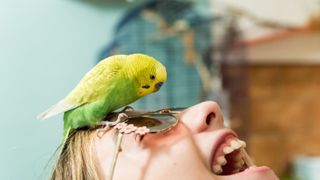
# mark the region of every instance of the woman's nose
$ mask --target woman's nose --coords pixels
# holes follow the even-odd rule
[[[191,107],[184,111],[181,116],[181,120],[191,131],[196,133],[205,131],[209,131],[222,128],[224,127],[223,116],[221,110],[219,106],[216,102],[211,101],[207,101]]]

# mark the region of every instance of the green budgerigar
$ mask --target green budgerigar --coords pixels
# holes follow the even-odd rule
[[[162,64],[152,57],[142,54],[132,54],[130,55],[117,55],[111,56],[101,61],[92,69],[87,73],[79,83],[66,97],[50,108],[38,116],[39,119],[46,119],[60,113],[64,112],[64,137],[67,138],[71,130],[87,126],[90,127],[94,127],[100,124],[101,120],[109,113],[117,109],[127,105],[148,94],[158,91],[166,80],[167,76],[166,69]]]

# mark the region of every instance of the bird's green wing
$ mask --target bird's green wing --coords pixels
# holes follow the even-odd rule
[[[69,94],[64,100],[66,103],[75,104],[78,106],[88,103],[96,101],[98,99],[103,97],[107,88],[114,80],[116,76],[120,73],[121,67],[116,61],[108,60],[107,59],[96,65],[93,69],[86,74],[76,87]]]
[[[67,111],[88,103],[93,102],[102,97],[103,97],[108,87],[114,80],[116,76],[120,73],[121,69],[121,65],[117,59],[126,57],[123,55],[119,55],[117,56],[113,56],[103,60],[99,63],[85,75],[76,87],[62,100],[58,103],[39,115],[38,114],[38,119],[46,119],[57,114]]]

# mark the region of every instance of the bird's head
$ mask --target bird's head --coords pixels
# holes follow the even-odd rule
[[[167,75],[165,66],[163,65],[155,59],[149,56],[141,54],[133,54],[128,56],[130,60],[131,68],[130,68],[132,73],[129,73],[134,76],[137,83],[139,87],[138,94],[141,97],[150,94],[159,90],[165,82],[167,79]]]

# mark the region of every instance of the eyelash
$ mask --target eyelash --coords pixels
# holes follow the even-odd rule
[[[141,135],[143,136],[136,136],[136,141],[140,144],[142,142],[145,135]]]

